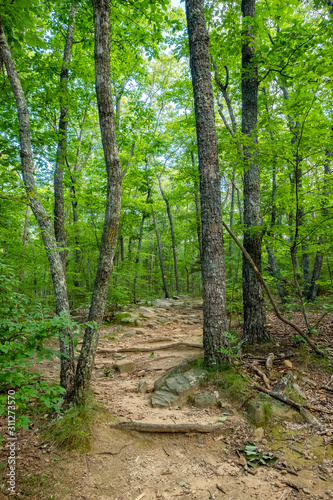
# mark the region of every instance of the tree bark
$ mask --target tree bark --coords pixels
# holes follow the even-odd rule
[[[167,283],[165,270],[163,253],[161,240],[160,238],[160,234],[158,228],[156,216],[153,212],[153,220],[155,228],[157,243],[158,251],[159,255],[160,267],[161,270],[163,287],[165,295],[165,298],[169,298],[169,293]]]
[[[54,235],[51,221],[39,197],[35,182],[34,173],[35,168],[33,159],[31,143],[30,118],[25,96],[14,61],[13,60],[2,25],[0,23],[0,59],[4,62],[15,99],[17,108],[19,124],[21,165],[23,180],[31,209],[36,219],[41,232],[43,242],[48,258],[54,290],[56,305],[56,314],[62,314],[69,315],[69,305],[66,284],[66,280],[61,258],[57,248],[57,243]],[[72,336],[70,331],[65,331],[60,339],[60,352],[66,356],[61,358],[61,365],[60,382],[62,387],[69,391],[73,384],[75,364],[74,363],[74,353]]]
[[[198,194],[199,187],[196,181],[195,180],[194,185],[195,200],[196,216],[196,225],[198,241],[199,248],[200,262],[202,258],[202,237],[201,220],[200,211],[199,192]],[[192,150],[190,153],[191,153],[192,166],[195,167],[195,165],[194,154]]]
[[[20,277],[21,282],[25,274],[25,254],[27,243],[28,237],[29,223],[29,219],[30,207],[28,206],[26,211],[22,241],[22,255],[21,253],[22,260],[22,264],[20,276]]]
[[[140,227],[139,238],[136,255],[135,262],[135,273],[133,285],[133,299],[135,304],[137,302],[136,291],[137,279],[138,265],[140,261],[140,255],[141,247],[143,236],[144,223],[146,218],[146,214],[143,214],[142,217]],[[149,195],[148,193],[148,197],[149,199]]]
[[[322,235],[319,238],[319,243],[322,247],[316,252],[311,279],[305,295],[306,299],[312,301],[316,299],[318,292],[319,288],[319,284],[318,282],[320,278],[324,254],[324,247],[325,241]],[[327,151],[327,158],[325,162],[324,169],[324,188],[323,193],[324,197],[322,213],[323,216],[328,216],[328,210],[325,206],[330,193],[328,186],[328,181],[330,174],[331,176],[330,161],[331,153]]]
[[[244,30],[242,36],[242,133],[251,138],[253,145],[249,146],[247,142],[243,147],[244,171],[244,222],[246,229],[244,233],[244,246],[260,271],[261,269],[262,218],[260,206],[260,167],[254,150],[258,142],[256,133],[258,96],[258,70],[253,61],[255,54],[255,37],[254,28],[246,25],[244,20]],[[243,296],[244,322],[243,341],[251,344],[268,340],[269,334],[266,329],[266,313],[262,285],[247,259],[243,255]],[[242,0],[242,13],[243,19],[247,17],[256,18],[256,5],[255,0]]]
[[[61,101],[59,124],[59,139],[56,157],[56,164],[54,174],[54,232],[58,246],[61,250],[60,255],[65,270],[67,252],[65,251],[66,243],[65,225],[64,202],[63,175],[67,145],[68,111],[68,102],[67,93],[69,73],[69,67],[71,60],[75,26],[75,20],[77,9],[77,3],[75,2],[71,6],[69,24],[67,32],[60,78],[60,103]]]
[[[95,30],[95,81],[101,134],[107,174],[107,194],[104,224],[97,272],[95,280],[91,304],[82,347],[77,366],[73,391],[69,400],[77,405],[84,403],[89,389],[91,376],[99,335],[99,328],[102,322],[106,303],[118,229],[121,204],[122,174],[116,137],[116,128],[111,91],[110,60],[110,0],[92,0]]]
[[[161,177],[157,176],[159,184],[161,194],[166,205],[166,208],[170,226],[171,237],[172,243],[173,257],[174,265],[174,269],[177,295],[179,295],[180,291],[179,280],[178,268],[177,259],[176,247],[174,229],[172,216],[169,202],[164,192],[161,181]]]
[[[198,145],[202,229],[202,265],[204,321],[203,328],[204,361],[206,365],[212,367],[220,365],[228,357],[225,350],[229,346],[226,334],[227,328],[224,249],[222,225],[220,182],[217,141],[213,95],[209,57],[209,38],[205,24],[204,0],[186,0],[186,10],[190,55],[190,63],[194,96],[197,141]]]

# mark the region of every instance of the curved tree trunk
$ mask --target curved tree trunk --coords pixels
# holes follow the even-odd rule
[[[30,118],[24,92],[22,88],[18,73],[9,48],[3,28],[0,23],[0,59],[4,62],[15,99],[17,108],[19,123],[21,164],[23,180],[31,209],[36,219],[41,232],[43,242],[48,258],[54,290],[56,305],[56,313],[69,315],[69,305],[64,270],[59,252],[57,250],[57,243],[53,231],[52,223],[40,199],[39,198],[34,176],[34,164],[31,145]],[[61,364],[60,383],[68,392],[73,384],[75,366],[74,361],[73,341],[70,331],[66,331],[60,339],[60,352],[67,356],[61,358]]]
[[[87,325],[75,376],[74,388],[69,400],[77,405],[85,402],[90,383],[91,376],[99,335],[99,328],[102,322],[105,308],[113,262],[114,252],[117,236],[121,204],[122,174],[116,138],[116,128],[111,91],[110,60],[110,0],[92,0],[94,14],[95,34],[95,54],[96,90],[101,134],[105,160],[107,177],[107,194],[104,224],[97,271]]]
[[[260,206],[260,167],[254,151],[258,142],[256,133],[257,119],[258,84],[258,67],[252,62],[255,55],[255,39],[254,28],[246,25],[244,20],[244,29],[242,36],[242,133],[252,138],[253,147],[246,144],[243,148],[243,157],[245,166],[244,179],[244,222],[246,229],[244,233],[244,247],[251,257],[257,267],[261,273],[261,254],[262,232],[260,228],[263,224]],[[244,325],[243,340],[248,343],[254,343],[269,340],[269,335],[266,329],[266,315],[264,297],[261,283],[247,259],[243,256],[243,291]],[[242,11],[243,19],[247,17],[256,18],[256,0],[242,0]]]
[[[60,78],[61,105],[60,109],[59,130],[59,139],[56,157],[56,164],[54,174],[54,229],[56,240],[61,251],[60,253],[64,268],[65,270],[66,257],[66,253],[65,249],[66,245],[64,202],[63,175],[67,145],[68,111],[68,103],[67,94],[69,71],[69,67],[71,60],[75,26],[75,20],[77,9],[77,3],[73,2],[70,12],[70,21],[67,32]]]
[[[209,56],[209,38],[205,24],[204,0],[186,0],[186,12],[190,53],[190,63],[194,96],[197,141],[198,145],[202,231],[202,265],[204,321],[203,328],[204,360],[206,365],[213,367],[222,363],[226,358],[226,353],[221,350],[228,348],[228,340],[225,334],[227,329],[224,248],[222,225],[220,179],[214,105]]]

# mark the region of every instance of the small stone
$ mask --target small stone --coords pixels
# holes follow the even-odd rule
[[[217,399],[214,394],[199,394],[194,397],[194,404],[195,406],[200,408],[216,406],[217,402]]]
[[[255,429],[253,433],[255,439],[259,441],[263,439],[264,433],[264,429],[261,427],[259,427]]]
[[[285,470],[283,470],[279,472],[282,473],[280,474],[286,475],[289,473]]]
[[[147,391],[145,392],[150,393],[154,392],[154,386],[155,385],[151,384],[147,386]]]
[[[137,387],[137,392],[140,393],[146,393],[147,391],[147,386],[148,388],[146,381],[144,380],[140,380],[140,381]]]
[[[284,366],[290,369],[293,368],[293,365],[291,361],[289,360],[284,360],[283,362]]]
[[[311,494],[310,490],[306,488],[304,488],[302,489],[305,494]]]
[[[128,377],[128,373],[126,372],[122,373],[120,373],[120,377],[124,378]]]
[[[118,361],[114,366],[115,369],[121,373],[119,374],[126,373],[132,373],[136,371],[136,367],[134,363],[132,361],[125,359]]]
[[[146,374],[145,370],[140,370],[142,371],[138,371],[137,374],[138,377],[142,377],[145,376],[145,372]]]
[[[267,445],[268,443],[267,439],[262,439],[261,442],[263,445]]]
[[[330,495],[331,491],[331,489],[330,491],[329,489],[325,491],[325,494]]]
[[[118,360],[124,359],[128,356],[125,355],[120,353],[115,353],[114,356],[115,359],[120,359]]]
[[[95,365],[95,369],[98,369],[99,370],[104,368],[104,364],[102,363],[96,363]]]

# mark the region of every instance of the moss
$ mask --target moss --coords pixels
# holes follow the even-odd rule
[[[212,369],[208,370],[208,380],[202,382],[202,385],[207,386],[207,382],[210,386],[212,383],[216,385],[218,390],[228,398],[238,402],[242,401],[248,397],[251,393],[248,380],[240,373],[235,366],[229,363],[224,363],[217,369]]]
[[[272,416],[272,406],[268,403],[267,402],[263,404],[263,405],[265,416],[266,421],[270,419]]]

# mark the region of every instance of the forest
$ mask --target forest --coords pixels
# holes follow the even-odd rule
[[[333,0],[224,0],[1,0],[0,5],[0,405],[0,494],[31,498],[145,500],[177,498],[218,499],[271,498],[272,487],[278,498],[328,498],[333,495],[333,277],[332,166],[333,138]]]

